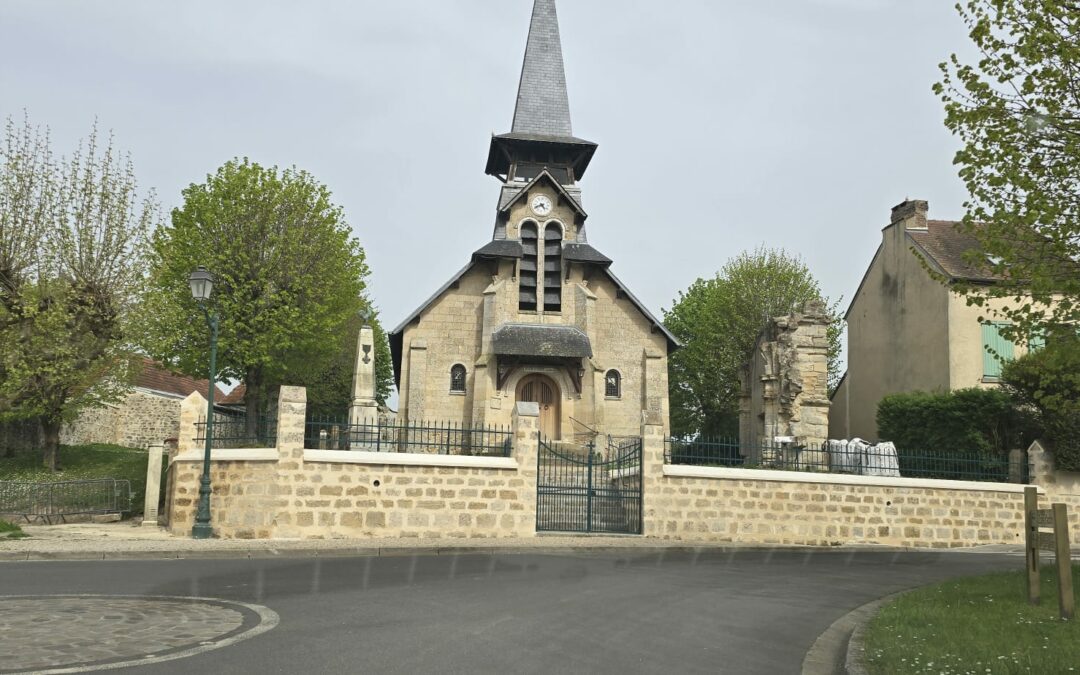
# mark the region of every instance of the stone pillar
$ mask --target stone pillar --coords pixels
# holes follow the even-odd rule
[[[1009,451],[1008,455],[1009,473],[1008,479],[1010,483],[1024,483],[1024,469],[1026,468],[1027,460],[1025,451],[1017,448]]]
[[[166,520],[171,533],[189,535],[194,521],[199,477],[201,473],[201,463],[189,462],[175,463],[170,459],[170,472],[166,495]],[[177,436],[177,446],[171,458],[182,455],[202,454],[203,450],[202,444],[196,442],[197,434],[197,423],[205,419],[207,402],[198,392],[193,392],[180,403],[180,421]]]
[[[522,481],[518,493],[523,510],[517,513],[515,529],[521,536],[531,536],[536,534],[537,468],[539,445],[539,404],[535,402],[517,402],[512,413],[513,455],[518,465],[518,480]]]
[[[658,507],[658,502],[662,497],[663,483],[664,447],[665,433],[660,415],[644,413],[642,417],[641,431],[642,447],[642,474],[641,479],[643,511],[642,516],[642,534],[647,537],[658,537],[662,535],[664,525],[663,516]]]
[[[663,406],[663,401],[667,398],[666,383],[666,365],[663,352],[652,349],[645,349],[643,355],[642,386],[642,409],[651,419],[655,418],[662,427],[667,428],[666,412]]]
[[[290,500],[299,482],[308,478],[304,471],[303,449],[306,414],[306,391],[305,387],[281,386],[278,400],[277,439],[278,461],[275,482],[268,488],[267,505],[269,512],[263,524],[273,538],[298,538],[303,536],[290,512]]]
[[[200,422],[205,422],[207,407],[207,400],[197,392],[193,392],[181,402],[180,411],[180,421],[177,439],[177,454],[188,454],[192,452],[202,450],[201,444],[196,442],[198,431],[196,425]]]
[[[427,341],[422,339],[413,339],[410,344],[408,357],[409,361],[408,385],[408,406],[406,413],[408,422],[419,423],[424,419],[425,389],[427,382]]]
[[[356,425],[377,420],[378,412],[376,397],[374,334],[371,326],[364,324],[360,330],[357,343],[357,350],[352,387],[352,401],[350,411],[350,425]]]
[[[158,526],[158,509],[161,487],[162,456],[165,447],[161,444],[150,444],[148,448],[148,462],[145,491],[143,520],[141,526]]]

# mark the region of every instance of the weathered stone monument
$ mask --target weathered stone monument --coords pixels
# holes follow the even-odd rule
[[[364,324],[360,330],[357,343],[357,350],[352,387],[352,401],[350,409],[350,425],[354,426],[362,424],[376,424],[378,417],[378,404],[376,397],[374,332],[368,322],[369,317],[364,315]]]
[[[740,446],[753,462],[761,457],[754,454],[755,449],[780,445],[817,450],[828,439],[828,343],[827,330],[830,320],[821,301],[806,302],[801,312],[771,319],[758,337],[750,358],[740,370]]]
[[[150,444],[148,448],[148,460],[142,526],[158,526],[158,507],[160,500],[162,464],[162,458],[164,451],[164,446],[160,444]]]

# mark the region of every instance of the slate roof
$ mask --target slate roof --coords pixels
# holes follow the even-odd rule
[[[523,258],[523,250],[520,241],[516,240],[493,240],[473,253],[473,258]]]
[[[535,0],[520,81],[512,128],[512,132],[550,136],[572,137],[572,132],[564,66],[555,0]]]
[[[492,349],[496,355],[509,355],[578,358],[592,358],[592,350],[589,338],[579,329],[573,326],[565,325],[523,324],[510,323],[504,324],[494,331],[492,338]]]
[[[975,237],[958,229],[959,221],[928,220],[926,231],[907,230],[908,237],[940,268],[943,273],[953,279],[978,282],[992,282],[1002,278],[991,273],[987,266],[973,266],[964,258],[967,252],[981,248]]]
[[[136,387],[184,398],[197,390],[205,398],[208,394],[208,379],[196,379],[189,376],[173,374],[149,358],[142,358],[142,367],[135,378],[133,383]],[[215,388],[215,397],[224,395],[219,388]]]
[[[587,243],[565,243],[563,247],[563,258],[566,260],[579,262],[592,263],[603,265],[610,265],[613,261]]]

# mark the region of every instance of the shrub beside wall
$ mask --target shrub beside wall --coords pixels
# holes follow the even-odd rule
[[[878,407],[877,418],[880,440],[894,442],[901,451],[923,450],[936,452],[978,453],[990,456],[999,456],[1015,448],[1025,448],[1035,439],[1038,430],[1028,417],[1019,411],[1008,394],[1002,391],[971,388],[942,393],[918,392],[895,394],[883,398]]]
[[[1054,339],[1048,339],[1045,348],[1030,353],[1005,365],[1002,374],[1002,384],[1017,406],[1028,413],[1048,441],[1055,458],[1057,468],[1068,471],[1080,471],[1080,340],[1071,335],[1059,336]]]

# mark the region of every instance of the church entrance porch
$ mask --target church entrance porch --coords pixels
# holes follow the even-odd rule
[[[583,455],[556,448],[541,438],[538,453],[536,531],[636,534],[642,534],[642,438],[610,439],[605,452],[599,450],[590,442]]]
[[[560,438],[560,394],[558,385],[550,378],[541,374],[532,374],[522,378],[517,387],[516,398],[517,402],[534,402],[539,404],[539,428],[541,437],[556,439]]]

